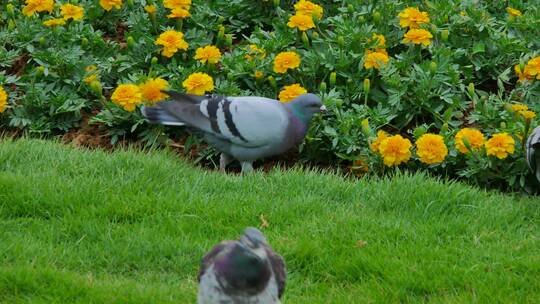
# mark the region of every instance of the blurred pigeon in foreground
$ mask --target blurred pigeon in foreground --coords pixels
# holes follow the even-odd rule
[[[142,113],[149,122],[177,126],[184,125],[203,132],[205,141],[221,152],[220,170],[224,171],[226,166],[234,159],[240,160],[243,172],[253,171],[252,163],[258,159],[283,153],[303,141],[310,122],[314,114],[325,110],[320,98],[313,94],[305,94],[301,95],[289,103],[283,103],[276,100],[262,97],[230,97],[214,95],[203,96],[189,95],[171,91],[165,91],[174,101],[160,102],[152,106],[142,107]]]
[[[224,241],[216,246],[203,258],[199,273],[199,281],[198,304],[278,304],[285,288],[286,274],[286,268],[283,258],[274,252],[267,242],[263,234],[256,228],[248,227],[238,241]]]
[[[526,144],[527,162],[530,169],[537,181],[534,183],[540,187],[540,126],[535,128],[529,137]],[[540,189],[536,189],[536,191],[540,190]]]

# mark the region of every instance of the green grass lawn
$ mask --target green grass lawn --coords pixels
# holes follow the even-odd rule
[[[148,153],[128,151],[111,153],[80,150],[44,140],[0,141],[0,303],[194,303],[197,289],[196,276],[201,256],[220,240],[237,237],[246,226],[260,226],[262,213],[270,225],[264,231],[274,247],[288,262],[289,277],[285,303],[379,303],[402,302],[463,303],[537,303],[540,299],[540,200],[484,192],[460,184],[436,181],[423,175],[402,176],[389,180],[349,180],[327,173],[297,170],[285,172],[277,169],[268,174],[257,173],[251,176],[225,175],[192,167],[170,153],[158,151]]]

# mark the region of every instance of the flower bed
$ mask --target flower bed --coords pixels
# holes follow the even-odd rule
[[[466,179],[479,185],[509,190],[521,190],[531,186],[524,157],[524,139],[537,123],[540,95],[540,8],[515,0],[510,8],[498,2],[482,4],[445,0],[419,3],[414,1],[361,3],[351,0],[341,4],[318,4],[303,0],[297,1],[218,0],[212,1],[172,0],[124,1],[120,0],[80,1],[27,0],[4,2],[0,22],[0,125],[33,134],[46,135],[63,134],[80,127],[87,118],[115,143],[120,140],[139,140],[148,144],[163,143],[178,136],[178,129],[148,125],[137,109],[143,104],[157,102],[165,98],[160,89],[169,88],[195,94],[256,95],[274,98],[287,102],[305,91],[320,94],[329,111],[315,120],[299,156],[318,163],[348,163],[355,174],[385,174],[399,167],[414,170],[427,170],[435,174]]]

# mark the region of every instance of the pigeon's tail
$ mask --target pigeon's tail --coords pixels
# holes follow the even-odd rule
[[[140,109],[143,115],[150,123],[167,125],[176,126],[182,126],[186,124],[181,121],[176,117],[172,115],[163,109],[158,105],[156,106],[145,106]]]

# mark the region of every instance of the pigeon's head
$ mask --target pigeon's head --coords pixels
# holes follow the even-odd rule
[[[306,123],[310,121],[314,114],[326,111],[326,107],[322,103],[321,98],[314,94],[309,93],[303,94],[297,97],[289,103],[289,104],[293,111],[293,114],[299,118]]]
[[[220,284],[230,293],[257,294],[265,288],[271,276],[271,272],[266,249],[266,240],[263,234],[255,228],[250,228],[246,229],[238,242],[233,242],[227,250],[217,259],[215,264],[216,270]]]

